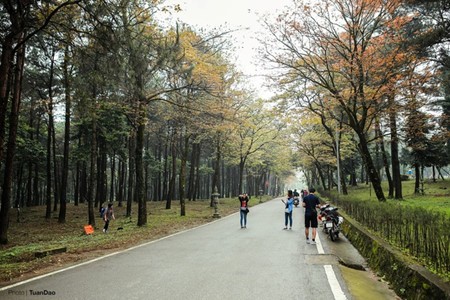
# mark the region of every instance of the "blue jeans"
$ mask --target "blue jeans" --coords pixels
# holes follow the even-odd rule
[[[289,220],[290,227],[292,227],[292,211],[289,213],[285,213],[285,227],[287,227],[288,223],[288,218]]]
[[[243,210],[240,210],[240,221],[241,227],[242,227],[246,226],[247,220],[247,212]]]

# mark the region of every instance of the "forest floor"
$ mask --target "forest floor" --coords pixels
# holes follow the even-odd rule
[[[23,208],[18,217],[16,208],[11,210],[8,234],[9,241],[7,245],[0,245],[0,286],[8,285],[58,269],[83,262],[110,253],[125,249],[145,242],[150,241],[213,221],[214,208],[210,208],[210,200],[200,200],[195,201],[186,201],[186,216],[180,217],[180,201],[173,201],[169,210],[165,208],[167,202],[147,202],[148,217],[146,226],[137,227],[137,203],[132,204],[132,217],[126,217],[126,202],[123,207],[118,207],[118,203],[114,203],[115,219],[110,224],[110,228],[106,234],[102,232],[104,223],[97,210],[93,235],[85,235],[84,228],[88,220],[88,209],[87,204],[80,204],[76,206],[72,203],[68,203],[65,223],[58,223],[58,212],[53,212],[52,218],[45,219],[45,206]],[[237,211],[238,204],[236,199],[219,199],[219,212],[222,217]],[[46,256],[42,258],[36,258],[34,253],[64,247],[68,248],[66,252]],[[260,200],[254,200],[254,205]],[[266,200],[270,200],[267,195]]]

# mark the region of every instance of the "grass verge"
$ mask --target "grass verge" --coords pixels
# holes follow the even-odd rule
[[[445,213],[450,216],[450,180],[439,180],[435,182],[428,180],[423,182],[423,194],[414,194],[414,180],[402,181],[402,187],[403,199],[397,202],[401,205],[404,205],[414,207],[419,207]],[[352,199],[363,201],[377,200],[376,196],[373,191],[371,185],[360,184],[358,187],[348,187],[348,197]],[[382,186],[385,196],[388,197],[388,183],[383,180]],[[340,195],[340,198],[344,198],[347,196]],[[390,201],[396,201],[393,199],[387,199]]]

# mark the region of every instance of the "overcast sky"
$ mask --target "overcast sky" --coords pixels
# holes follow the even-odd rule
[[[290,4],[292,0],[167,0],[165,4],[178,4],[182,7],[182,12],[175,14],[174,17],[188,24],[206,29],[211,28],[217,28],[223,26],[230,29],[242,29],[235,32],[233,36],[237,41],[238,45],[236,45],[238,50],[236,63],[239,69],[247,75],[252,76],[260,75],[264,72],[256,68],[257,61],[255,49],[258,45],[255,38],[256,34],[262,30],[258,21],[261,15],[270,14],[275,15],[283,10],[285,6]],[[251,81],[257,86],[261,85],[261,78],[255,78]]]

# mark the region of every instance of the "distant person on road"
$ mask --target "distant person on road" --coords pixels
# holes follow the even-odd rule
[[[302,199],[308,195],[308,193],[307,189],[302,189],[301,191],[301,195]]]
[[[285,204],[285,227],[282,229],[287,230],[288,228],[288,221],[289,221],[290,228],[289,226],[290,231],[292,228],[292,216],[294,199],[293,198],[293,194],[292,190],[288,190],[287,200],[285,202],[283,198],[281,201]]]
[[[305,214],[305,228],[306,244],[316,244],[315,237],[316,239],[317,229],[318,225],[317,212],[316,208],[320,207],[320,202],[318,197],[314,194],[316,189],[310,187],[309,194],[304,197],[302,204],[304,208]],[[312,240],[310,243],[309,236],[309,230],[310,226],[312,229]]]
[[[246,228],[247,220],[247,215],[249,211],[248,206],[249,198],[247,194],[245,193],[240,195],[239,194],[240,208],[240,222],[241,228]]]
[[[114,212],[113,208],[113,204],[111,203],[109,203],[107,208],[106,209],[104,213],[103,218],[105,222],[105,224],[103,230],[104,233],[107,233],[110,221],[111,220],[115,220]]]

